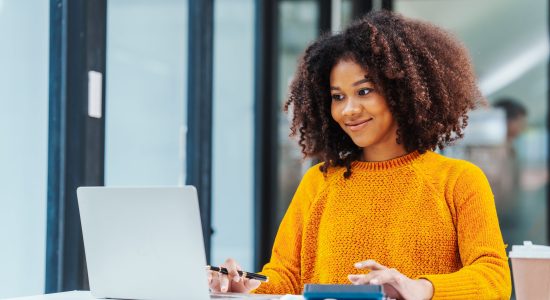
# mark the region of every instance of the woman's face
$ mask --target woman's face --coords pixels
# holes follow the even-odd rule
[[[330,87],[332,100],[331,109],[331,116],[351,138],[355,144],[365,150],[370,149],[376,149],[381,150],[389,148],[391,149],[397,147],[397,123],[393,117],[387,105],[386,100],[381,93],[377,91],[374,84],[368,75],[368,71],[352,60],[340,60],[332,69],[330,75]]]

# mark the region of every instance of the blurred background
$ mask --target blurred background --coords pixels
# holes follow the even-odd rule
[[[0,0],[0,125],[0,183],[0,298],[88,288],[75,188],[84,185],[131,186],[172,186],[190,184],[198,186],[206,247],[210,264],[221,264],[228,255],[237,259],[244,269],[258,270],[269,257],[274,235],[303,173],[313,162],[303,159],[295,140],[289,139],[289,120],[281,109],[298,57],[306,46],[323,32],[339,30],[369,10],[390,9],[407,16],[430,21],[453,32],[470,51],[482,91],[490,105],[473,112],[464,140],[440,152],[472,161],[484,170],[492,186],[505,242],[511,246],[526,240],[548,245],[549,232],[548,177],[548,108],[549,8],[546,0],[202,0]],[[94,71],[101,75],[98,81],[88,72]]]

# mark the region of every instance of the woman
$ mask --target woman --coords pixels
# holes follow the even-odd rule
[[[368,14],[341,33],[320,38],[307,48],[296,73],[285,109],[292,112],[292,134],[298,135],[304,155],[318,158],[323,162],[311,168],[304,176],[281,224],[274,245],[271,260],[261,271],[271,279],[266,284],[238,277],[238,263],[229,258],[223,265],[229,269],[230,276],[209,274],[210,286],[213,290],[278,294],[301,294],[304,283],[383,284],[388,297],[404,299],[456,298],[469,299],[508,299],[511,292],[510,273],[490,187],[482,171],[471,163],[444,157],[431,151],[446,146],[462,136],[467,123],[467,112],[483,101],[477,86],[467,51],[453,36],[430,24],[405,18],[395,13],[381,11]]]

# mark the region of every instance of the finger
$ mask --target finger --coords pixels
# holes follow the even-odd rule
[[[245,288],[249,291],[253,290],[257,288],[261,285],[261,282],[259,280],[251,279],[247,279],[249,280],[245,280],[244,283]]]
[[[393,286],[398,289],[400,289],[402,283],[405,276],[398,272],[397,270],[393,269],[388,269],[381,272],[376,273],[370,280],[369,283],[372,284],[389,284]]]
[[[350,274],[349,276],[348,274],[348,279],[355,285],[360,285],[367,284],[369,279],[368,280],[367,275],[361,274]]]
[[[230,258],[225,261],[224,266],[228,271],[229,279],[233,280],[235,282],[239,282],[240,278],[239,274],[238,273],[238,266],[236,261],[231,258]]]
[[[241,266],[237,263],[235,261],[236,272],[236,276],[235,274],[234,280],[235,282],[239,282],[243,280],[246,277],[241,276],[237,271],[242,271],[242,270]]]
[[[218,272],[211,272],[211,270],[209,275],[210,277],[209,284],[209,288],[213,291],[220,291],[220,282]]]
[[[367,274],[354,274],[348,275],[348,279],[354,284],[367,284],[380,273],[386,271],[384,270],[377,270],[375,271],[371,271]]]
[[[219,276],[217,274],[213,274],[212,279],[212,281],[209,286],[212,291],[217,291],[217,292],[221,291],[220,287],[220,283]]]
[[[354,264],[355,268],[362,269],[379,270],[383,270],[388,268],[384,266],[375,261],[375,260],[370,259],[360,262],[358,262]]]
[[[220,291],[223,292],[227,292],[229,287],[229,279],[227,275],[223,274],[220,273]]]
[[[207,271],[207,278],[209,286],[210,286],[210,285],[212,282],[213,277],[212,275],[212,271]]]

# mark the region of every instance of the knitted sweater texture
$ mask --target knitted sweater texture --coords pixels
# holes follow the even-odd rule
[[[425,278],[434,285],[434,299],[509,299],[511,292],[510,271],[496,213],[492,192],[485,176],[481,170],[469,162],[447,158],[433,152],[420,153],[414,152],[405,156],[382,162],[353,162],[351,178],[343,178],[344,168],[330,168],[326,177],[319,169],[319,165],[313,167],[305,174],[283,219],[276,237],[270,262],[264,266],[262,273],[270,277],[270,281],[261,285],[254,293],[285,294],[300,294],[305,283],[328,283],[350,284],[346,275],[368,273],[353,267],[356,262],[372,259],[390,268],[394,268],[410,278]]]

